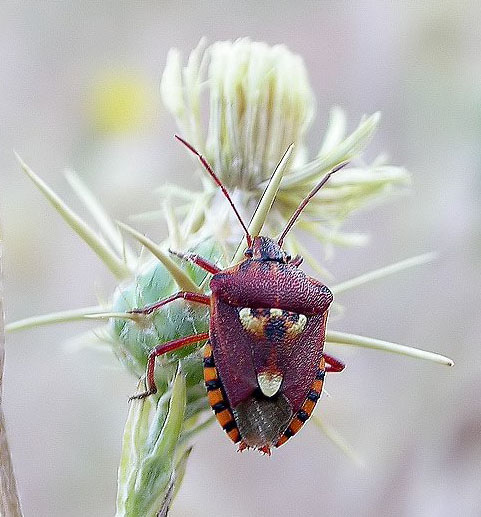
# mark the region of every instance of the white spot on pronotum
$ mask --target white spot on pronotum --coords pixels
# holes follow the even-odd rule
[[[253,318],[250,308],[242,308],[239,312],[239,316],[241,323],[246,330],[247,330],[252,322]]]
[[[291,326],[288,330],[288,334],[292,336],[296,336],[301,333],[304,329],[307,322],[307,318],[304,314],[299,314],[298,316],[298,320],[294,323]]]
[[[253,315],[250,308],[242,308],[239,312],[239,318],[242,325],[245,330],[255,335],[259,335],[259,338],[263,333],[263,320],[260,318]]]
[[[307,318],[305,315],[301,314],[299,314],[299,318],[297,324],[299,328],[299,329],[301,332],[304,328],[307,322]]]
[[[270,311],[270,315],[274,317],[281,317],[283,313],[284,312],[280,309],[276,308],[271,308]]]
[[[259,386],[263,394],[268,397],[272,397],[278,392],[282,382],[283,376],[279,373],[263,372],[258,374],[257,378]]]

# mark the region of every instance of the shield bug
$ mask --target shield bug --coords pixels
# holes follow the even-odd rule
[[[196,254],[172,253],[189,261],[213,275],[210,281],[210,295],[182,291],[148,306],[131,311],[140,314],[149,314],[177,299],[210,306],[210,332],[188,336],[158,345],[149,354],[146,376],[147,390],[130,398],[140,399],[156,393],[154,374],[156,357],[190,344],[207,340],[204,351],[204,376],[208,399],[218,421],[233,442],[239,443],[239,450],[254,448],[269,455],[271,447],[278,447],[299,431],[310,416],[321,394],[325,373],[342,371],[344,364],[323,352],[328,311],[333,298],[331,291],[321,282],[308,276],[299,267],[303,259],[298,256],[291,258],[282,248],[284,239],[309,201],[337,170],[347,164],[342,163],[329,172],[301,203],[288,222],[277,241],[265,236],[251,236],[227,191],[205,158],[188,143],[177,135],[178,140],[196,155],[205,169],[220,188],[234,211],[246,235],[247,246],[244,259],[233,266],[223,270]]]

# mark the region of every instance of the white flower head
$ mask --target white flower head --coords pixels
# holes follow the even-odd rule
[[[234,41],[217,42],[206,49],[204,39],[191,54],[186,67],[182,69],[179,51],[172,50],[169,54],[162,81],[162,97],[166,106],[176,118],[177,122],[185,137],[202,153],[207,157],[225,184],[230,187],[239,187],[245,190],[254,189],[259,182],[269,178],[275,166],[289,145],[293,142],[300,155],[304,135],[312,120],[314,113],[314,97],[311,90],[302,58],[292,53],[283,45],[270,46],[244,38]],[[207,131],[203,129],[202,117],[203,113],[202,94],[207,89],[209,98]]]
[[[380,117],[379,112],[364,118],[353,132],[346,136],[346,117],[341,109],[333,108],[325,135],[314,156],[310,157],[304,145],[304,137],[315,115],[315,101],[302,58],[282,45],[272,46],[244,38],[233,41],[222,41],[206,47],[205,39],[192,51],[184,67],[178,50],[170,50],[162,80],[162,97],[165,105],[175,118],[182,136],[207,158],[218,176],[231,191],[236,189],[243,207],[255,207],[276,165],[290,145],[294,143],[294,154],[286,171],[274,207],[275,216],[268,218],[266,231],[271,235],[276,235],[302,200],[329,170],[345,161],[351,161],[351,165],[332,178],[307,207],[297,226],[325,242],[346,245],[354,245],[366,242],[364,235],[339,233],[339,226],[349,214],[373,199],[391,192],[394,185],[409,183],[409,174],[402,168],[387,165],[378,158],[369,166],[360,160],[360,155],[376,130]],[[189,199],[187,208],[176,205],[183,214],[195,210],[202,236],[218,234],[207,213],[213,197],[219,193],[205,177],[203,196],[211,192],[211,199],[203,198],[203,214],[198,212],[198,204]],[[286,242],[288,247],[296,249],[295,233],[290,233]],[[238,239],[238,229],[233,223],[230,241]],[[224,244],[229,248],[227,237]]]

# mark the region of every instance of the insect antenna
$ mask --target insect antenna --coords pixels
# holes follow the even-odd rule
[[[347,165],[349,162],[346,161],[339,164],[333,168],[330,172],[326,174],[323,178],[312,190],[301,203],[289,220],[286,226],[282,232],[278,240],[278,244],[281,248],[284,240],[284,239],[296,221],[303,210],[309,202],[321,188],[325,185],[332,175]]]
[[[189,149],[192,153],[196,155],[204,168],[209,174],[222,191],[222,192],[227,199],[235,213],[241,225],[245,232],[248,247],[252,246],[252,238],[246,226],[234,204],[227,190],[223,184],[217,176],[213,170],[211,166],[203,156],[190,144],[181,137],[177,135],[174,135],[176,139]]]

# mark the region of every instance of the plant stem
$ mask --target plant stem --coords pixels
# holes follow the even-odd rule
[[[19,156],[15,153],[17,159],[22,169],[67,223],[98,256],[119,281],[131,277],[131,272],[128,267],[123,261],[100,236],[52,190],[42,179],[33,172]]]
[[[349,345],[375,349],[402,355],[410,356],[416,358],[430,361],[452,367],[455,363],[452,359],[436,353],[416,348],[385,341],[373,338],[331,330],[326,331],[326,343],[342,345]]]
[[[2,407],[2,386],[4,366],[5,352],[4,316],[3,307],[3,290],[2,267],[1,233],[0,234],[0,515],[7,517],[22,517],[22,513],[17,488],[7,437],[5,424],[5,420]]]
[[[63,323],[75,321],[80,321],[90,314],[96,314],[105,310],[105,307],[99,305],[97,306],[93,306],[57,312],[29,317],[6,324],[4,330],[7,332],[12,332],[34,328],[44,325]]]

